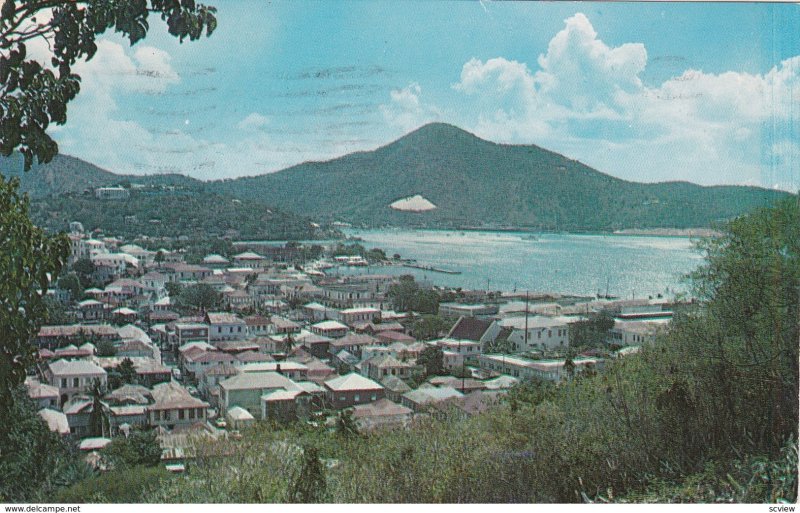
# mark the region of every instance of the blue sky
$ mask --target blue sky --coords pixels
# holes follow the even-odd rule
[[[104,36],[95,59],[76,68],[83,78],[82,92],[70,107],[68,124],[53,131],[63,153],[77,156],[119,173],[179,172],[206,180],[272,172],[304,161],[328,159],[354,151],[374,149],[429,121],[449,122],[495,142],[537,144],[584,162],[608,174],[636,181],[688,180],[704,184],[734,183],[798,189],[800,180],[800,6],[773,4],[423,2],[344,2],[218,1],[219,28],[211,38],[180,45],[155,18],[148,38],[131,48],[117,35]]]

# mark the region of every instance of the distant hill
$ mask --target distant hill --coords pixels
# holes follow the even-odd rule
[[[23,172],[22,159],[18,156],[4,158],[0,157],[0,174],[7,176],[15,176],[20,178],[20,190],[27,193],[33,198],[39,198],[71,192],[82,192],[86,189],[93,189],[97,187],[136,183],[144,185],[173,185],[186,187],[201,186],[202,182],[187,176],[178,174],[136,175],[119,175],[77,158],[66,155],[58,155],[47,165],[34,165],[30,171]]]
[[[77,158],[58,154],[51,163],[22,172],[22,158],[12,157],[0,159],[0,172],[6,176],[20,177],[20,190],[28,193],[31,198],[31,215],[35,223],[52,231],[66,231],[71,221],[80,221],[87,230],[102,229],[105,233],[130,238],[145,235],[151,237],[178,237],[182,235],[194,238],[228,236],[235,239],[258,240],[299,240],[334,237],[342,235],[326,227],[317,228],[309,218],[249,200],[243,200],[206,190],[203,182],[178,174],[146,175],[117,175]],[[95,199],[93,188],[121,184],[128,188],[135,183],[144,187],[133,190],[129,199],[121,201],[101,200]]]
[[[51,163],[22,174],[20,160],[0,158],[0,172],[21,177],[21,189],[38,199],[116,184],[173,185],[181,189],[250,201],[250,205],[290,212],[322,222],[344,221],[363,226],[376,226],[520,228],[562,231],[605,231],[660,228],[705,228],[786,196],[790,194],[756,187],[732,186],[703,187],[685,182],[646,184],[619,180],[564,156],[533,145],[505,145],[486,141],[449,124],[429,124],[375,151],[353,153],[330,161],[305,163],[271,174],[205,183],[183,175],[117,175],[76,158],[59,155]],[[91,203],[82,203],[82,209],[90,209]]]
[[[132,191],[130,198],[123,200],[97,200],[93,194],[68,193],[48,198],[33,198],[31,202],[31,215],[35,223],[52,231],[67,230],[70,221],[79,221],[89,231],[99,228],[105,233],[130,239],[143,235],[151,237],[174,237],[185,236],[195,239],[229,237],[235,240],[301,240],[341,236],[337,231],[316,227],[308,217],[271,208],[249,200],[241,200],[196,189],[163,190],[158,187]]]
[[[606,231],[630,228],[686,228],[707,227],[788,195],[783,192],[743,186],[704,187],[684,182],[649,184],[629,182],[609,176],[576,161],[534,145],[506,145],[489,142],[451,125],[436,123],[424,126],[392,143],[373,151],[354,153],[326,162],[304,163],[273,174],[207,183],[209,189],[241,198],[247,198],[320,219],[345,221],[361,225],[384,225],[446,227],[520,227],[548,230],[581,231]],[[410,212],[389,208],[394,201],[419,195],[438,208],[424,212]]]

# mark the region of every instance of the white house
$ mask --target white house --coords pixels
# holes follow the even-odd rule
[[[528,379],[535,378],[552,381],[559,381],[569,377],[569,372],[564,359],[554,360],[533,360],[516,356],[492,354],[479,356],[478,360],[481,368],[522,379]],[[604,360],[597,358],[573,358],[575,374],[591,368],[601,369],[604,364]]]
[[[245,321],[234,314],[226,313],[206,313],[205,321],[209,326],[209,340],[214,341],[239,339],[247,337],[248,333],[247,325]]]
[[[85,360],[59,360],[49,363],[44,372],[45,377],[50,385],[57,388],[61,405],[70,400],[73,396],[89,392],[94,381],[98,380],[101,385],[105,386],[107,382],[107,374],[104,369],[92,362]]]
[[[533,316],[526,317],[512,317],[503,319],[498,322],[501,327],[511,329],[511,334],[507,337],[513,351],[532,351],[544,349],[566,349],[569,345],[569,322],[576,322],[579,318]]]

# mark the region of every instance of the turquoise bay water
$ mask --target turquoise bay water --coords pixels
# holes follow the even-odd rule
[[[477,289],[488,289],[494,290],[550,292],[583,295],[605,294],[607,285],[610,294],[626,298],[654,296],[658,294],[672,295],[689,287],[682,278],[702,263],[702,255],[694,249],[693,242],[689,238],[606,235],[543,234],[534,236],[519,232],[411,230],[352,230],[346,233],[363,239],[366,248],[383,248],[389,257],[397,252],[404,258],[417,259],[418,264],[462,272],[455,275],[392,266],[338,269],[343,273],[413,274],[419,278],[426,278],[437,285]]]

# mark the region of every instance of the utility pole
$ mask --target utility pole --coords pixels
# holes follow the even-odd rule
[[[460,356],[462,360],[462,372],[461,370],[462,377],[461,375],[462,381],[462,387],[461,392],[464,393],[465,391],[465,360],[461,347],[462,342],[460,338],[459,340],[458,351]]]
[[[529,337],[528,329],[529,301],[529,293],[526,289],[525,302],[525,335],[524,333],[525,351],[528,347]]]

